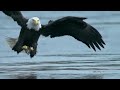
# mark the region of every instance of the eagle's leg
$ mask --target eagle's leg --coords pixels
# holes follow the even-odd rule
[[[33,55],[36,55],[37,49],[37,43],[34,43],[30,48],[30,56],[31,58],[35,56]]]
[[[17,52],[19,54],[23,49],[22,50],[23,45],[23,42],[19,42],[19,40],[12,49],[13,50]]]

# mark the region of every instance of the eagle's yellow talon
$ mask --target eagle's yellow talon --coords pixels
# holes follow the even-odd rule
[[[30,50],[33,51],[34,50],[33,47],[30,47]]]
[[[28,46],[25,45],[21,48],[24,49],[28,49]]]

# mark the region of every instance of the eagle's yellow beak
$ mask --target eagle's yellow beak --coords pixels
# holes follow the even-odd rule
[[[39,24],[39,20],[34,20],[34,24],[37,25]]]

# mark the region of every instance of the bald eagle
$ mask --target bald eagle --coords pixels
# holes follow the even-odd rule
[[[81,17],[69,16],[68,16],[55,20],[56,21],[50,20],[46,25],[42,25],[39,18],[37,17],[33,17],[29,19],[25,18],[20,11],[1,11],[8,16],[10,16],[13,20],[17,22],[17,24],[21,26],[21,30],[19,36],[17,40],[16,39],[12,39],[10,40],[15,42],[15,44],[12,48],[12,50],[17,51],[15,52],[19,53],[24,50],[27,52],[25,53],[29,53],[31,58],[35,56],[36,55],[38,42],[40,35],[42,35],[46,37],[50,36],[52,38],[57,37],[64,36],[66,35],[71,36],[77,40],[82,42],[88,46],[88,47],[93,49],[95,52],[97,47],[100,51],[102,46],[103,49],[105,44],[105,43],[102,38],[101,34],[92,26],[84,21],[84,20],[88,18]]]

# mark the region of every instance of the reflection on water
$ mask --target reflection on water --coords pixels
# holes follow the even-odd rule
[[[17,75],[16,75],[12,78],[15,79],[37,79],[37,76],[34,74],[30,74],[26,75],[22,74],[23,75],[19,74]]]
[[[89,74],[91,75],[87,75],[80,78],[81,79],[103,79],[103,76],[101,75],[95,75]]]
[[[87,22],[94,26],[102,35],[106,43],[105,49],[103,49],[100,51],[95,52],[91,49],[88,48],[83,44],[70,37],[64,36],[66,37],[60,37],[52,39],[43,37],[40,38],[38,47],[38,51],[37,55],[33,58],[32,59],[27,55],[24,53],[22,53],[18,55],[10,49],[6,42],[5,38],[8,37],[16,37],[19,35],[20,27],[12,20],[11,19],[0,12],[0,43],[0,55],[0,79],[7,79],[5,78],[12,79],[110,79],[108,78],[113,79],[120,78],[120,50],[119,46],[120,42],[119,40],[120,26],[120,12],[118,11],[110,11],[106,12],[102,11],[72,11],[66,12],[68,11],[58,12],[57,11],[53,12],[52,11],[46,12],[42,11],[38,12],[37,11],[31,12],[23,11],[24,15],[26,15],[26,17],[39,16],[41,19],[42,24],[46,24],[50,19],[54,20],[60,18],[64,16],[74,16],[87,17],[86,22]]]

